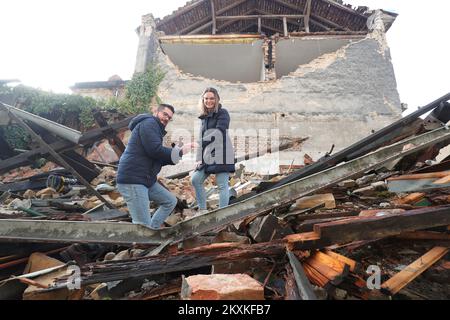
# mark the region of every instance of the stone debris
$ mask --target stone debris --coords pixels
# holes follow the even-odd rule
[[[260,283],[246,274],[215,274],[211,275],[196,275],[188,277],[183,280],[181,291],[181,298],[185,300],[264,300],[264,289],[261,283]]]

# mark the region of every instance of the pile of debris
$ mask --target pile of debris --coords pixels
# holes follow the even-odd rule
[[[445,125],[450,119],[449,94],[410,115],[339,152],[273,177],[264,177],[238,170],[231,181],[233,199],[228,207],[218,210],[212,181],[208,181],[210,213],[195,215],[195,199],[189,176],[181,174],[177,179],[163,178],[160,182],[180,198],[176,211],[166,222],[169,228],[154,230],[131,224],[121,196],[115,189],[115,171],[113,166],[107,166],[88,184],[103,198],[92,197],[88,185],[77,186],[78,175],[47,173],[45,183],[60,187],[61,192],[47,188],[37,191],[4,192],[1,196],[0,239],[9,243],[0,245],[0,298],[47,299],[121,299],[142,300],[165,299],[251,299],[255,300],[336,299],[449,299],[450,293],[448,251],[450,236],[450,156],[446,154],[450,139],[450,131]],[[433,111],[424,121],[418,117],[429,111]],[[114,205],[114,209],[105,208],[106,201]]]

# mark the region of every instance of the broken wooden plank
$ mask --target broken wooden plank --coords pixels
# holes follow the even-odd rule
[[[327,240],[331,243],[335,244],[340,243],[351,242],[357,240],[370,240],[376,238],[382,238],[399,234],[403,232],[430,228],[434,227],[443,226],[450,224],[450,206],[444,206],[440,207],[435,207],[412,210],[399,214],[378,217],[356,218],[333,222],[314,225],[314,230],[322,240]]]
[[[394,203],[398,205],[408,204],[412,204],[416,203],[421,200],[425,197],[425,193],[413,193],[406,196],[396,200],[394,200]]]
[[[306,275],[311,282],[317,286],[327,290],[331,287],[330,279],[329,279],[307,263],[305,262],[304,261],[302,265],[303,267]]]
[[[306,263],[323,275],[334,285],[340,284],[349,273],[349,267],[348,265],[321,252],[317,251],[310,257],[305,261]]]
[[[29,261],[29,257],[25,257],[19,259],[0,264],[0,270],[8,268],[25,263]],[[68,248],[69,247],[62,247],[64,248],[60,248],[53,250],[48,251],[43,254],[48,255],[58,253]]]
[[[140,277],[195,269],[201,267],[236,261],[240,261],[248,259],[269,257],[273,258],[282,256],[285,252],[285,241],[281,240],[274,240],[273,242],[251,245],[242,245],[234,243],[226,243],[214,244],[202,247],[195,248],[172,254],[164,254],[120,261],[108,261],[97,263],[87,264],[81,267],[81,286],[97,283],[109,282],[126,279],[132,277]],[[66,278],[62,277],[56,281],[54,285],[48,290],[53,290],[65,287]]]
[[[314,225],[321,223],[337,221],[340,221],[345,219],[349,219],[349,217],[338,217],[336,218],[317,219],[313,219],[304,221],[297,226],[296,229],[297,232],[309,232],[313,231],[314,227]],[[351,216],[350,219],[352,218]]]
[[[316,296],[310,283],[306,276],[302,266],[295,255],[291,251],[287,251],[288,258],[293,271],[299,293],[303,301],[304,300],[317,300],[317,296]]]
[[[440,259],[447,253],[449,249],[445,247],[434,247],[434,248],[408,266],[403,270],[398,273],[388,280],[381,285],[381,291],[391,295],[393,295],[397,293],[426,270],[432,265]]]

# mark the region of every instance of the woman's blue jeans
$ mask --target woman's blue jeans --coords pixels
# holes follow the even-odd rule
[[[194,171],[191,181],[194,187],[196,195],[197,202],[200,210],[207,209],[206,200],[206,194],[204,186],[204,182],[210,174],[205,174],[205,169]],[[219,192],[219,208],[222,208],[228,206],[229,200],[229,172],[223,172],[221,173],[216,173],[216,179]]]
[[[146,186],[138,184],[117,184],[117,188],[124,198],[127,204],[133,223],[144,225],[153,229],[159,229],[170,214],[171,214],[177,203],[177,198],[169,191],[156,182],[152,187],[148,188]],[[152,217],[150,214],[149,205],[151,200],[160,206],[154,213]]]

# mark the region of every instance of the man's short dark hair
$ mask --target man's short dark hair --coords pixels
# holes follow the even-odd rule
[[[160,104],[157,109],[158,112],[162,111],[166,108],[170,109],[173,112],[171,113],[175,113],[175,110],[173,106],[168,104]]]

